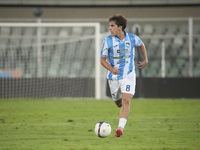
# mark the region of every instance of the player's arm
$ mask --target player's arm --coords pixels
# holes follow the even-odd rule
[[[138,68],[144,68],[148,63],[148,59],[146,50],[145,46],[143,42],[141,42],[140,49],[141,52],[143,57],[143,61],[141,63],[139,60],[138,66],[137,64]]]
[[[116,75],[117,73],[118,75],[120,71],[117,69],[112,67],[106,60],[107,57],[102,57],[101,55],[101,63],[103,67],[112,72],[112,73]]]

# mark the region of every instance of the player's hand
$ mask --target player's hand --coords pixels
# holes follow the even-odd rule
[[[111,72],[115,75],[119,74],[120,72],[118,69],[114,68],[113,69]]]
[[[137,65],[138,68],[143,68],[149,63],[146,61],[140,62],[139,60],[139,63]]]

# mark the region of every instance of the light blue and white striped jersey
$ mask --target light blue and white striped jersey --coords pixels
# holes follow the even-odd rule
[[[133,72],[135,73],[134,57],[135,55],[135,46],[140,46],[141,44],[141,39],[137,36],[133,34],[127,33],[125,31],[125,36],[124,40],[119,40],[118,37],[114,36],[111,35],[105,38],[103,44],[101,51],[101,56],[103,57],[107,57],[107,61],[113,68],[117,68],[120,72],[118,75],[114,75],[112,72],[108,71],[108,73],[107,77],[109,80],[118,79],[122,79],[126,77],[129,73]]]

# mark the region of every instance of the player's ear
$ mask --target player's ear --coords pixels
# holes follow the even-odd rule
[[[117,27],[120,27],[118,28],[120,32],[120,29],[122,32],[122,26],[121,25]]]

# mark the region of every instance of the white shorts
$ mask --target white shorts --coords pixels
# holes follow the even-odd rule
[[[111,95],[114,101],[116,101],[122,98],[122,93],[128,93],[134,95],[135,93],[136,79],[136,75],[135,73],[131,73],[125,78],[120,80],[114,79],[116,80],[110,80],[108,81],[110,89]]]

